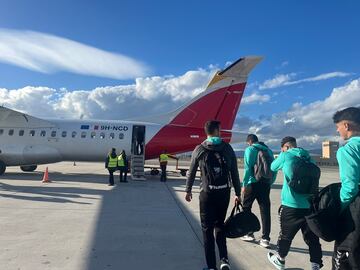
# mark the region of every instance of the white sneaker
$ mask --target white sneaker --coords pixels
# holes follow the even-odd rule
[[[259,245],[265,248],[269,248],[270,247],[270,243],[269,240],[265,239],[261,239],[259,243]]]
[[[285,260],[280,260],[280,259],[277,255],[272,252],[269,252],[267,258],[268,256],[268,260],[277,268],[275,269],[281,270],[285,270]]]
[[[228,259],[223,258],[222,260],[221,258],[220,270],[229,270],[231,269],[229,263]]]
[[[319,270],[320,269],[320,265],[317,263],[311,263],[311,270]]]
[[[255,238],[253,234],[248,234],[250,235],[246,235],[242,237],[239,238],[244,241],[249,242],[255,241]]]

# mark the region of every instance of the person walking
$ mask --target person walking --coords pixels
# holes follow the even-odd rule
[[[309,247],[311,270],[318,270],[323,266],[322,261],[322,251],[319,239],[310,229],[304,217],[310,214],[309,194],[304,194],[296,192],[290,185],[291,181],[297,178],[297,173],[308,171],[316,165],[303,165],[308,162],[315,164],[306,150],[298,147],[295,138],[290,136],[282,139],[281,144],[281,154],[271,163],[271,169],[275,172],[282,170],[284,177],[283,185],[281,195],[281,205],[279,211],[280,227],[280,231],[277,244],[277,255],[273,252],[268,252],[268,259],[276,268],[281,270],[285,269],[285,259],[288,254],[293,239],[298,231],[302,231],[304,241]]]
[[[258,137],[254,134],[249,134],[247,137],[246,142],[248,146],[245,151],[244,158],[244,173],[242,193],[243,197],[243,210],[251,212],[251,210],[254,200],[257,200],[260,208],[262,227],[262,236],[259,243],[262,247],[268,248],[270,244],[271,216],[270,210],[271,206],[270,199],[270,190],[272,185],[276,178],[276,173],[273,173],[270,168],[271,163],[274,159],[273,153],[263,142],[259,142]],[[255,238],[253,233],[240,238],[242,241],[254,241]]]
[[[350,107],[334,113],[333,120],[336,125],[337,131],[342,139],[348,142],[337,150],[337,155],[341,184],[340,192],[341,212],[338,218],[339,237],[335,240],[332,267],[333,270],[351,270],[360,269],[360,196],[359,190],[360,172],[360,108]],[[347,229],[350,225],[351,229]]]
[[[205,255],[207,266],[204,270],[217,270],[217,265],[215,251],[215,238],[218,247],[220,259],[220,270],[230,270],[230,265],[228,259],[226,240],[224,229],[224,222],[230,198],[231,182],[235,190],[235,203],[239,203],[239,198],[241,190],[236,157],[232,147],[221,139],[220,134],[220,122],[213,120],[205,123],[205,132],[208,137],[202,144],[197,146],[192,154],[191,163],[186,184],[186,193],[185,200],[189,202],[192,200],[192,188],[198,167],[200,167],[201,174],[200,197],[199,195],[200,207],[200,216],[204,242]]]
[[[113,175],[117,168],[118,160],[118,159],[115,148],[112,148],[110,152],[108,154],[105,161],[105,168],[107,168],[109,172],[109,186],[113,186],[114,184],[114,177]]]
[[[120,182],[128,182],[127,179],[128,166],[128,162],[126,154],[124,150],[123,149],[118,157],[118,165],[117,163],[120,173]]]

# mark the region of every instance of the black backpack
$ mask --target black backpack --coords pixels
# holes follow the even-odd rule
[[[292,168],[293,176],[288,183],[290,188],[297,193],[302,194],[316,194],[319,189],[319,181],[321,173],[319,167],[310,161],[310,158],[297,157],[298,161],[294,163]]]
[[[271,164],[274,159],[273,158],[269,153],[267,150],[263,150],[256,147],[254,147],[258,149],[258,151],[256,163],[254,166],[254,176],[257,181],[262,181],[270,183],[273,177],[273,173],[271,170]]]
[[[200,162],[199,162],[201,173],[202,186],[203,190],[207,192],[219,190],[226,188],[230,188],[229,177],[229,169],[225,159],[222,151],[217,151],[209,150],[204,148],[204,151],[201,156]]]

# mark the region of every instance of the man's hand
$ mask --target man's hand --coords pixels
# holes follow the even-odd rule
[[[239,205],[241,201],[240,200],[239,196],[235,196],[234,201],[235,205]]]
[[[192,194],[193,193],[190,192],[186,193],[185,199],[188,203],[189,202],[192,200]]]

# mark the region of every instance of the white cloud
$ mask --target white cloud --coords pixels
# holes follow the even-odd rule
[[[294,85],[306,82],[312,82],[330,79],[333,78],[342,77],[346,77],[352,75],[351,73],[339,72],[329,72],[331,73],[326,73],[316,76],[298,80],[292,80],[296,75],[296,73],[284,74],[278,74],[273,78],[265,81],[264,83],[260,84],[259,89],[263,90],[264,89],[269,89],[284,86]]]
[[[245,104],[261,103],[260,104],[270,101],[270,96],[268,95],[261,95],[255,92],[250,95],[246,96],[242,99],[242,103]]]
[[[329,97],[306,105],[299,103],[295,103],[288,111],[280,113],[274,114],[269,118],[258,120],[252,125],[249,130],[257,133],[268,140],[278,141],[285,136],[296,136],[302,144],[307,147],[320,147],[321,140],[330,139],[334,139],[337,135],[332,119],[333,114],[337,111],[351,106],[360,107],[360,77],[343,86],[334,88]]]
[[[63,88],[59,89],[55,89],[47,87],[35,87],[29,86],[19,89],[8,89],[0,88],[0,97],[1,105],[18,110],[24,111],[30,114],[40,117],[88,118],[107,119],[124,119],[165,113],[178,107],[204,90],[207,84],[216,70],[204,69],[200,69],[187,72],[180,76],[169,76],[161,77],[157,76],[137,79],[134,84],[103,87],[99,87],[88,91],[83,90],[69,91]]]
[[[259,86],[259,89],[267,89],[276,88],[287,84],[296,74],[295,73],[291,73],[289,74],[277,74],[274,78],[267,80]]]
[[[120,54],[112,53],[71,40],[53,35],[30,31],[22,31],[3,29],[0,28],[0,61],[43,73],[53,73],[59,71],[65,71],[84,75],[88,75],[116,79],[128,79],[143,76],[147,74],[149,69],[145,64],[126,56]]]

